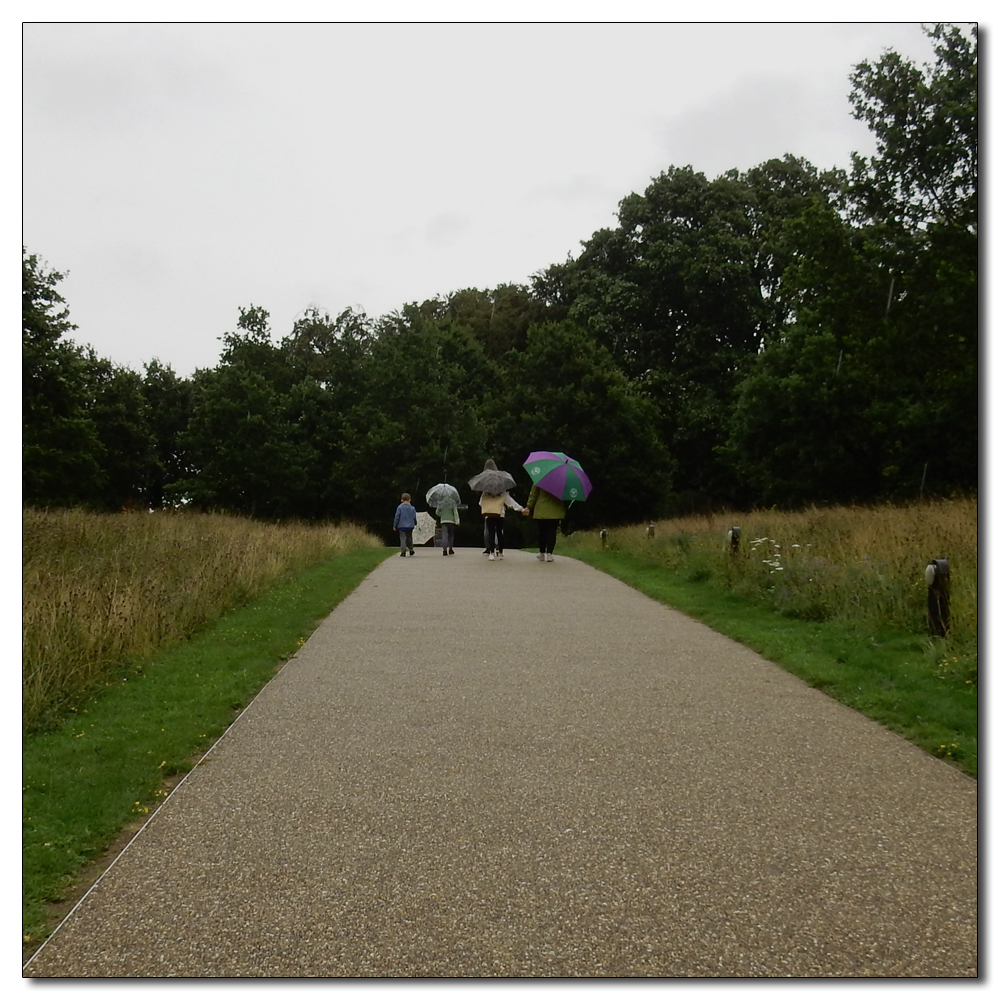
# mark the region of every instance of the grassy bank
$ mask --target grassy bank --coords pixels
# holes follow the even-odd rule
[[[795,513],[756,512],[724,518],[687,518],[628,528],[577,533],[560,542],[560,548],[752,648],[827,693],[975,776],[978,756],[977,551],[977,514],[975,501],[949,501],[898,508],[836,508]],[[948,557],[952,570],[951,631],[946,639],[933,639],[927,634],[925,567],[930,558]],[[735,556],[728,543],[728,528],[738,524],[742,541]]]
[[[23,511],[22,708],[24,727],[30,732],[53,723],[82,698],[150,656],[195,634],[201,628],[309,565],[353,549],[379,546],[379,541],[355,526],[275,525],[222,515],[122,513],[102,516],[82,511]]]
[[[133,834],[177,780],[185,774],[329,612],[391,551],[358,534],[350,544],[343,535],[333,548],[334,554],[292,574],[287,556],[272,564],[281,582],[203,626],[191,639],[168,642],[167,649],[144,658],[130,653],[129,666],[112,673],[105,667],[98,684],[79,689],[60,717],[49,713],[46,727],[26,733],[23,740],[23,932],[25,953],[33,951],[50,931],[78,891],[102,870],[102,855],[115,841]]]

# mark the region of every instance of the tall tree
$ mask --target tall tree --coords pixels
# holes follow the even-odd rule
[[[286,412],[286,399],[261,375],[238,365],[224,365],[214,370],[196,372],[193,382],[192,417],[181,441],[191,459],[192,475],[171,485],[169,492],[176,499],[186,499],[201,507],[270,518],[300,517],[302,501],[307,490],[314,453],[308,441],[303,441]]]
[[[901,459],[911,482],[927,468],[934,489],[975,488],[978,471],[978,27],[937,24],[925,30],[934,43],[935,63],[920,68],[890,52],[874,64],[860,63],[852,77],[855,116],[869,125],[876,137],[876,154],[870,159],[855,157],[851,194],[857,218],[873,232],[872,240],[888,278],[887,309],[892,319],[881,356],[881,373],[901,402],[901,419],[908,447]]]
[[[627,523],[661,512],[671,484],[673,460],[656,433],[656,407],[635,388],[613,362],[610,353],[588,331],[570,321],[544,323],[529,329],[525,351],[509,353],[501,377],[502,391],[493,396],[487,409],[490,425],[489,454],[513,473],[533,450],[561,450],[581,462],[595,486],[591,498],[572,509],[569,523],[578,526]]]
[[[886,52],[877,63],[861,62],[851,75],[854,117],[866,123],[876,138],[876,152],[871,158],[853,155],[853,196],[861,222],[873,221],[889,228],[893,236],[901,240],[937,225],[976,233],[978,222],[978,27],[973,24],[964,30],[956,25],[937,24],[925,31],[934,42],[936,64],[921,68],[894,52]]]
[[[524,350],[528,328],[545,317],[546,306],[526,285],[502,284],[489,291],[480,291],[474,288],[460,290],[449,295],[442,311],[443,315],[469,330],[482,345],[489,357],[495,360],[500,359],[510,350]]]
[[[156,448],[141,376],[126,367],[116,365],[89,351],[87,367],[89,401],[87,411],[96,429],[101,446],[103,482],[100,497],[101,506],[110,510],[141,508],[148,506],[150,484],[156,467]]]
[[[295,380],[287,396],[286,409],[302,439],[310,444],[315,456],[308,468],[309,482],[298,516],[313,518],[334,518],[348,514],[359,516],[348,500],[351,489],[342,479],[348,446],[354,434],[350,416],[368,398],[370,355],[375,338],[374,325],[365,314],[346,309],[334,318],[311,307],[294,323],[292,331],[281,344]]]
[[[405,489],[421,501],[423,491],[445,478],[462,488],[462,479],[481,468],[487,432],[482,411],[483,401],[495,379],[495,369],[474,335],[446,318],[428,318],[426,309],[412,305],[382,320],[365,367],[366,394],[347,414],[342,460],[335,467],[341,502],[351,515],[377,527],[385,522],[384,506]]]
[[[878,153],[871,159],[856,157],[841,211],[816,204],[788,224],[788,238],[795,251],[780,289],[790,321],[787,330],[761,354],[742,381],[728,452],[760,502],[794,503],[809,500],[865,500],[916,495],[925,485],[934,492],[975,488],[977,476],[977,357],[976,84],[975,35],[940,26],[929,31],[937,41],[938,64],[922,71],[890,52],[875,65],[861,64],[853,76],[856,113],[877,133]]]
[[[194,378],[191,420],[180,442],[188,455],[193,474],[171,485],[172,494],[201,506],[263,517],[299,517],[310,487],[310,471],[315,463],[315,451],[289,412],[288,397],[295,380],[283,351],[272,342],[267,311],[255,306],[241,310],[236,332],[224,335],[225,350],[220,365],[214,370],[197,372]]]
[[[70,322],[65,300],[56,288],[65,275],[50,269],[35,255],[22,251],[22,490],[24,503],[46,505],[99,504],[105,477],[101,467],[103,448],[95,426],[87,411],[89,383],[87,354],[64,336],[76,326]]]
[[[142,383],[142,391],[146,404],[146,417],[152,436],[154,453],[148,477],[147,498],[151,507],[158,508],[167,503],[166,486],[190,475],[187,455],[180,442],[191,416],[191,384],[189,380],[178,377],[170,366],[155,359],[145,365],[145,373]]]
[[[828,200],[837,180],[821,174],[805,162],[789,157],[768,162],[744,175],[733,170],[711,182],[691,168],[673,168],[654,179],[643,195],[631,194],[619,204],[619,227],[595,233],[578,258],[548,269],[536,279],[535,290],[555,309],[589,328],[610,352],[613,359],[659,408],[658,433],[677,459],[676,489],[692,503],[697,496],[731,502],[737,486],[719,451],[725,441],[735,390],[744,369],[786,318],[778,288],[792,250],[785,239],[785,223],[815,201]]]

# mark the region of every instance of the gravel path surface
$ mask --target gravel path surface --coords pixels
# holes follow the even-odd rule
[[[24,970],[31,977],[969,977],[977,975],[977,783],[737,644],[570,558],[544,564],[520,551],[492,564],[476,549],[450,557],[424,547],[415,558],[389,558],[340,605],[166,802]]]

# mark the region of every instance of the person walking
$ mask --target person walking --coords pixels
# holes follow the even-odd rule
[[[538,523],[539,537],[539,552],[537,558],[544,562],[554,562],[553,554],[559,522],[566,516],[567,508],[562,500],[535,484],[531,489],[525,511],[526,516],[530,516]]]
[[[400,556],[405,558],[408,549],[410,556],[415,556],[412,537],[416,522],[416,512],[411,503],[411,496],[407,493],[403,493],[394,517],[393,528],[398,531],[400,540]]]
[[[519,511],[524,511],[523,507],[509,495],[509,489],[515,486],[515,481],[509,473],[498,470],[494,460],[487,459],[483,471],[470,479],[469,484],[472,489],[481,493],[480,507],[484,517],[484,536],[485,552],[490,560],[503,559],[503,517],[507,506]]]
[[[455,530],[460,521],[457,503],[450,500],[436,507],[436,512],[441,525],[443,555],[446,556],[455,554],[454,546]]]
[[[507,491],[499,494],[485,492],[481,494],[480,507],[485,519],[486,531],[486,547],[489,560],[503,559],[504,533],[504,520],[505,508],[509,507],[523,513],[524,509]]]

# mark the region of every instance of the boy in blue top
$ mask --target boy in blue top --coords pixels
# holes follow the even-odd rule
[[[402,493],[401,502],[396,509],[393,526],[398,531],[400,539],[401,557],[405,557],[408,549],[411,556],[415,555],[412,538],[412,534],[416,524],[416,511],[410,502],[411,498],[408,493]]]

